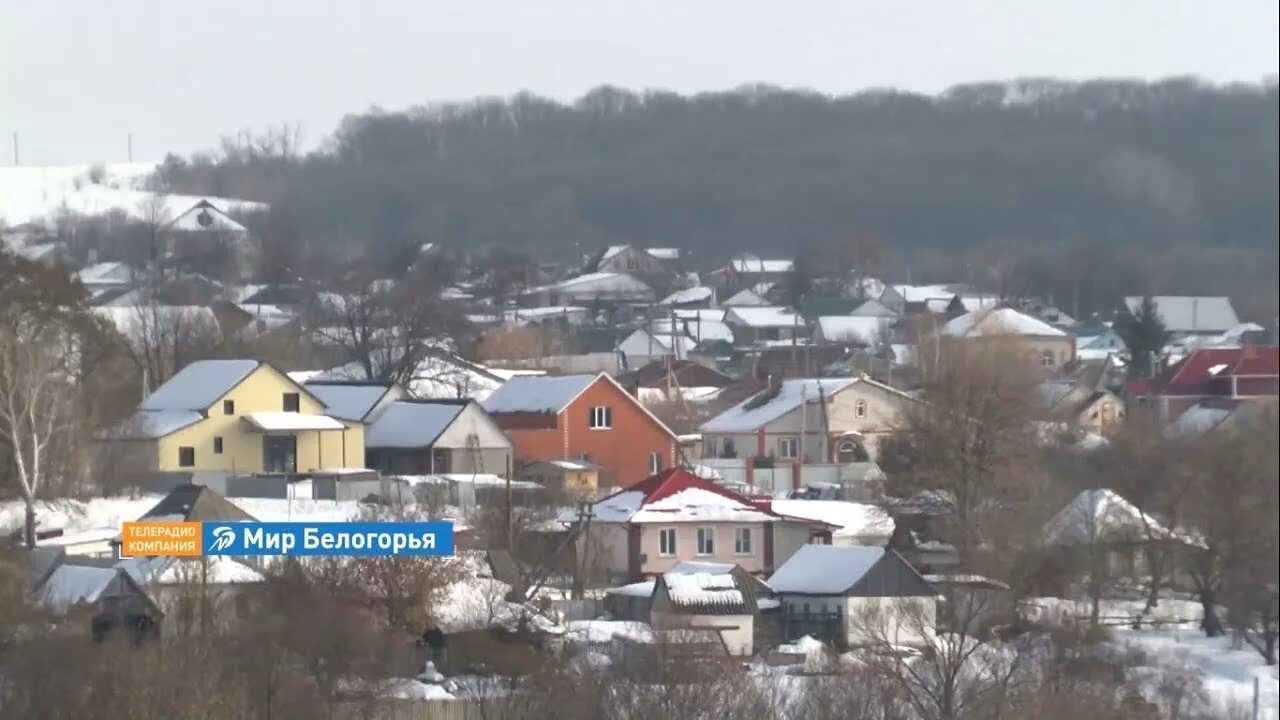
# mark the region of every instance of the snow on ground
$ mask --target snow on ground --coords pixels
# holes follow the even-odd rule
[[[63,207],[80,214],[95,215],[120,210],[135,218],[142,218],[144,205],[156,194],[143,188],[146,179],[156,170],[157,163],[138,162],[101,165],[17,166],[0,167],[0,218],[10,226],[33,222],[49,222],[54,214]],[[170,194],[164,196],[164,211],[167,218],[175,218],[203,199],[207,199],[220,209],[227,212],[248,212],[266,210],[266,204],[234,199]]]
[[[1254,680],[1258,677],[1260,694],[1260,720],[1280,720],[1280,683],[1277,679],[1277,668],[1265,666],[1260,654],[1247,645],[1235,650],[1229,637],[1207,638],[1197,629],[1145,629],[1113,628],[1112,635],[1117,644],[1142,650],[1154,661],[1167,665],[1184,662],[1201,673],[1204,688],[1215,710],[1225,717],[1241,708],[1251,708]]]

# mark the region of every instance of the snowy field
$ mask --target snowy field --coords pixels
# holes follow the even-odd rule
[[[155,194],[142,186],[158,165],[153,161],[100,165],[0,166],[0,224],[13,226],[31,222],[48,222],[57,211],[64,208],[83,215],[95,215],[118,210],[136,218],[141,217],[143,207]],[[190,208],[202,199],[208,199],[225,212],[252,212],[266,209],[266,204],[225,198],[178,195],[166,195],[164,208],[168,217],[174,217]]]

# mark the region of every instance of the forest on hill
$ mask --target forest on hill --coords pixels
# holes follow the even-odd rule
[[[896,274],[923,278],[940,267],[972,268],[973,258],[1024,251],[1050,267],[1067,262],[1146,269],[1141,281],[1153,287],[1205,283],[1205,269],[1248,272],[1247,283],[1274,288],[1280,185],[1280,116],[1275,83],[1220,86],[1184,77],[1156,82],[1101,80],[1080,83],[1043,79],[958,86],[934,97],[881,89],[840,97],[760,86],[689,96],[601,87],[568,104],[529,95],[349,115],[316,152],[302,153],[292,128],[226,139],[215,153],[166,160],[156,179],[165,190],[262,199],[274,205],[262,231],[283,243],[363,250],[396,268],[410,248],[429,241],[459,250],[501,245],[564,262],[615,243],[681,247],[705,268],[741,251],[788,257],[810,250],[817,254],[851,232],[875,237]],[[1154,256],[1164,269],[1145,267]]]

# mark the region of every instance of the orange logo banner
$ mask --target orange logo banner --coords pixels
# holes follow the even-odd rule
[[[123,523],[121,550],[121,556],[158,556],[197,557],[203,555],[202,540],[202,522],[161,522],[131,521]]]

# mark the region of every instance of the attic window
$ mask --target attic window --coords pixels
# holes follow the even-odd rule
[[[284,412],[299,412],[300,408],[300,398],[299,393],[284,393],[282,403]]]
[[[855,402],[854,409],[854,413],[855,417],[861,419],[867,417],[867,403],[864,399],[859,399]]]
[[[222,404],[223,412],[224,415],[235,415],[235,404],[234,400],[224,400]]]
[[[214,220],[212,215],[206,210],[201,210],[196,217],[196,221],[202,228],[207,228],[213,225]]]

